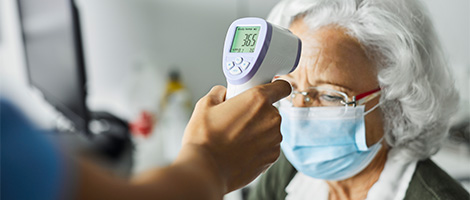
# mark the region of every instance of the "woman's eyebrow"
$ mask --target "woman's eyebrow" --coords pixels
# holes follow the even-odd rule
[[[317,85],[326,84],[335,86],[343,89],[347,92],[352,92],[354,91],[350,88],[346,86],[336,83],[326,80],[319,80],[315,81],[316,86]]]

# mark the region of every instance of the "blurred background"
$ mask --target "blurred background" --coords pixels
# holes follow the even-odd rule
[[[265,18],[278,0],[129,0],[76,0],[81,24],[82,43],[85,61],[88,95],[85,103],[91,111],[106,111],[126,121],[134,122],[138,129],[131,139],[133,143],[131,173],[136,173],[152,167],[166,165],[176,156],[185,125],[191,114],[194,104],[215,85],[226,85],[221,67],[222,59],[222,50],[226,32],[231,22],[238,18],[252,16]],[[459,111],[452,120],[451,134],[444,147],[433,159],[470,190],[470,21],[470,0],[425,0],[454,73],[455,83],[460,92],[461,99]],[[63,117],[44,99],[40,93],[29,86],[17,5],[16,0],[0,0],[0,93],[8,97],[18,105],[35,121],[43,128],[54,129]],[[241,194],[232,194],[226,199],[241,199]]]

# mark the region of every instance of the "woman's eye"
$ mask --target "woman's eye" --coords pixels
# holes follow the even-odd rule
[[[343,97],[339,96],[331,95],[324,94],[320,96],[321,100],[331,102],[339,102],[343,101]]]

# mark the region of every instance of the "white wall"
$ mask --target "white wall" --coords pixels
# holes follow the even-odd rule
[[[136,62],[145,63],[156,68],[159,74],[153,74],[159,79],[165,79],[169,68],[175,66],[181,70],[183,79],[189,89],[192,93],[195,101],[207,93],[211,87],[218,84],[225,85],[225,80],[221,69],[222,49],[226,31],[231,22],[241,16],[265,16],[275,1],[204,0],[200,1],[176,0],[171,1],[159,0],[140,0],[136,1],[124,0],[79,0],[80,10],[82,11],[87,65],[89,69],[90,85],[90,103],[92,107],[112,99],[119,99],[126,91],[121,90],[127,83],[122,81],[132,73],[132,67]],[[160,93],[163,88],[160,83],[149,92]],[[238,2],[249,3],[244,5]],[[112,88],[107,87],[112,84]]]
[[[458,114],[461,119],[464,115],[470,117],[470,0],[452,0],[448,1],[436,0],[425,0],[428,6],[431,14],[431,17],[434,22],[435,27],[440,38],[444,49],[448,56],[449,61],[453,70],[456,84],[460,92],[461,98],[460,109]]]

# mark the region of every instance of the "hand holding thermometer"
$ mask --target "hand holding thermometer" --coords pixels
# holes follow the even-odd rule
[[[226,99],[231,98],[248,89],[266,82],[272,79],[278,72],[284,71],[292,72],[297,66],[299,62],[301,51],[301,42],[299,38],[292,34],[289,30],[273,25],[261,18],[242,18],[233,22],[229,28],[226,36],[223,53],[223,71],[227,81],[227,90]]]

